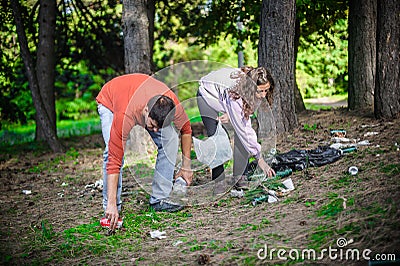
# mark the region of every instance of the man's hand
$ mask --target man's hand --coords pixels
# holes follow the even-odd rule
[[[181,168],[177,173],[175,176],[175,179],[180,176],[184,179],[185,179],[186,182],[188,186],[190,186],[192,182],[193,178],[193,171],[190,169],[183,169]]]
[[[107,206],[105,214],[106,218],[110,220],[110,230],[115,230],[116,227],[118,222],[119,214],[118,212],[116,196],[117,192],[117,185],[119,176],[118,172],[117,174],[109,174],[107,180],[107,187],[108,189],[107,194],[108,199]]]
[[[118,210],[116,204],[112,204],[109,202],[108,201],[107,207],[105,213],[105,217],[110,220],[110,230],[115,230],[117,226],[119,215]]]
[[[192,143],[192,136],[189,134],[183,134],[181,137],[182,157],[182,164],[181,168],[175,176],[175,178],[182,176],[185,180],[188,185],[188,186],[192,183],[193,177],[193,172],[191,169],[191,163],[190,154]]]

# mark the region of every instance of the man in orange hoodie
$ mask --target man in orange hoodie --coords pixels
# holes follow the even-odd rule
[[[168,201],[169,195],[172,189],[174,170],[178,149],[178,145],[171,145],[171,139],[176,130],[171,126],[172,121],[181,134],[182,166],[176,176],[182,176],[189,186],[192,181],[193,175],[191,168],[190,153],[192,141],[191,135],[192,131],[188,117],[178,99],[168,86],[152,77],[144,74],[127,74],[115,78],[105,84],[96,98],[101,122],[103,136],[105,143],[105,148],[103,156],[103,206],[106,218],[110,219],[110,229],[115,229],[121,208],[122,172],[124,149],[130,131],[136,125],[140,125],[146,129],[157,146],[158,152],[152,187],[152,194],[150,200],[150,206],[156,211],[164,211],[173,212],[182,209],[181,205]]]

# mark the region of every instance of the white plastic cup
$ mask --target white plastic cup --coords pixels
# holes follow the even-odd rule
[[[353,176],[358,174],[358,168],[355,166],[351,166],[352,167],[349,167],[348,171],[352,176],[353,174]]]
[[[294,190],[295,188],[293,182],[291,178],[289,178],[282,182],[282,183],[286,188],[290,190]]]

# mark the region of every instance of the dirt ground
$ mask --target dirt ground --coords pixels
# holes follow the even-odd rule
[[[343,128],[348,132],[346,137],[370,141],[370,146],[360,146],[357,152],[347,154],[334,163],[305,171],[294,172],[291,176],[296,189],[278,203],[263,203],[254,207],[250,204],[244,204],[244,198],[231,198],[228,194],[218,201],[201,206],[187,207],[183,211],[190,215],[181,225],[182,231],[172,225],[166,228],[167,239],[155,240],[147,235],[149,228],[144,228],[140,247],[132,250],[123,249],[119,252],[92,253],[76,256],[70,254],[61,261],[47,260],[64,239],[56,237],[52,243],[55,249],[40,249],[34,246],[38,228],[43,228],[43,220],[51,225],[56,234],[78,225],[92,223],[94,218],[101,218],[101,191],[84,187],[101,179],[102,151],[103,144],[101,134],[76,138],[62,141],[69,151],[64,155],[51,154],[48,150],[30,145],[1,149],[0,168],[0,209],[2,216],[0,223],[0,251],[2,264],[19,265],[43,264],[96,265],[176,265],[219,264],[223,265],[270,264],[288,262],[275,257],[266,261],[257,257],[257,252],[268,243],[268,248],[303,249],[316,245],[322,248],[335,247],[339,238],[345,238],[349,247],[361,250],[370,249],[373,254],[381,253],[396,254],[400,260],[400,150],[400,119],[385,121],[349,112],[341,108],[330,111],[309,111],[298,116],[299,126],[289,134],[278,138],[277,151],[284,152],[294,149],[312,149],[330,142],[331,138],[329,130]],[[134,193],[138,188],[129,177],[124,180],[124,203],[132,211],[140,211],[148,208],[142,197]],[[325,256],[312,264],[355,264],[366,265],[366,261],[359,262],[352,260],[338,262]],[[341,199],[338,213],[325,212],[337,199]],[[345,174],[351,165],[357,166],[360,172],[354,177]],[[178,245],[176,240],[184,238],[188,241]],[[213,249],[211,243],[219,244],[219,249]],[[194,248],[194,243],[204,244],[199,248]],[[32,194],[24,194],[22,190],[30,190]]]

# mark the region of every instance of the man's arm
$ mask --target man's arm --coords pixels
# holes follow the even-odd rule
[[[183,134],[182,136],[181,134],[181,139],[182,159],[182,164],[181,168],[176,175],[176,177],[181,176],[184,178],[189,186],[192,182],[193,176],[193,172],[191,169],[191,162],[190,155],[192,143],[192,138],[190,134]]]
[[[117,174],[109,174],[107,178],[107,198],[108,198],[106,210],[105,215],[110,221],[110,229],[114,231],[116,227],[118,222],[119,215],[117,205],[117,187],[119,176],[118,172]]]

